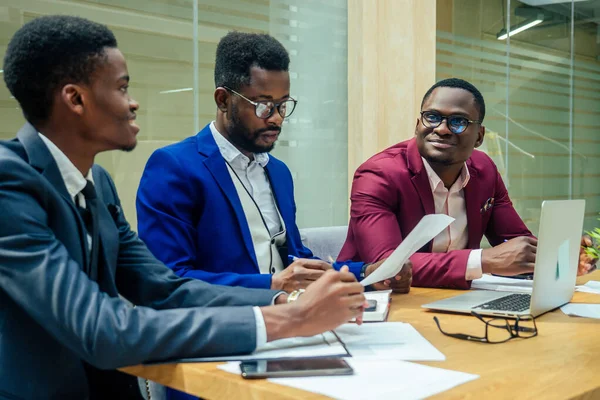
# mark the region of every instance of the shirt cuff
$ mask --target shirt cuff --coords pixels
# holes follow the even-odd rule
[[[259,307],[253,307],[253,311],[255,316],[256,332],[256,347],[257,349],[263,346],[267,343],[267,336],[266,327],[262,313]]]
[[[275,305],[276,299],[281,295],[286,294],[288,293],[284,291],[280,291],[274,295],[271,302],[271,305]]]
[[[482,276],[482,267],[481,265],[482,249],[477,249],[471,251],[468,258],[467,263],[465,278],[468,281],[481,278]]]

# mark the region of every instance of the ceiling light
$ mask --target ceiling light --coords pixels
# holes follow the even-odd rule
[[[162,91],[158,92],[161,94],[176,93],[182,92],[193,91],[193,88],[182,88],[180,89],[175,89]]]
[[[536,18],[527,20],[511,27],[510,31],[507,33],[505,29],[503,29],[498,33],[497,38],[499,40],[505,40],[507,37],[516,35],[517,34],[535,26],[543,22],[544,18],[543,14],[539,14]]]

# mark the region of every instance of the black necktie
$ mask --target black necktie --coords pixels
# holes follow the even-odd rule
[[[81,192],[86,201],[86,208],[76,206],[85,224],[86,229],[92,239],[92,243],[88,266],[89,266],[88,274],[92,280],[96,280],[97,278],[98,251],[99,245],[99,236],[97,216],[97,197],[95,188],[92,182],[88,180],[86,185]],[[85,241],[87,245],[87,237]]]

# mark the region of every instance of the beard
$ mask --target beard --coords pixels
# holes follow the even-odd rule
[[[420,154],[430,165],[435,164],[442,166],[448,166],[453,164],[456,162],[451,154],[444,154],[443,152],[439,152],[442,154],[432,154],[428,151],[428,147],[430,147],[427,142],[426,138],[428,134],[420,132],[416,129],[415,133],[417,144],[418,149]],[[435,149],[432,150],[437,153]]]
[[[128,153],[133,151],[136,148],[137,144],[137,140],[136,143],[129,145],[122,146],[120,150]]]
[[[281,128],[276,127],[260,129],[252,132],[245,126],[239,117],[237,107],[233,104],[231,114],[231,123],[228,130],[228,136],[231,142],[237,147],[252,153],[267,153],[273,150],[275,146],[275,141],[272,145],[263,146],[256,143],[257,141],[264,132],[271,131],[281,131]]]
[[[447,166],[455,164],[455,161],[450,158],[446,157],[443,156],[439,157],[432,156],[428,154],[426,154],[422,157],[430,164],[436,164],[440,165]]]

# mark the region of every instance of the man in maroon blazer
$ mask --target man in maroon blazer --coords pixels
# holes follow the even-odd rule
[[[483,143],[486,128],[482,125],[485,114],[485,104],[481,93],[471,84],[463,80],[454,78],[439,81],[426,93],[422,101],[420,117],[416,123],[415,138],[397,144],[375,155],[358,168],[355,174],[351,194],[351,217],[347,239],[339,255],[340,259],[362,260],[372,262],[388,257],[425,214],[444,213],[456,219],[453,223],[411,258],[413,269],[413,286],[461,288],[468,289],[472,279],[480,278],[483,272],[509,276],[533,272],[537,240],[527,228],[515,210],[496,166],[487,154],[474,149]],[[480,250],[480,242],[484,234],[493,248]]]

